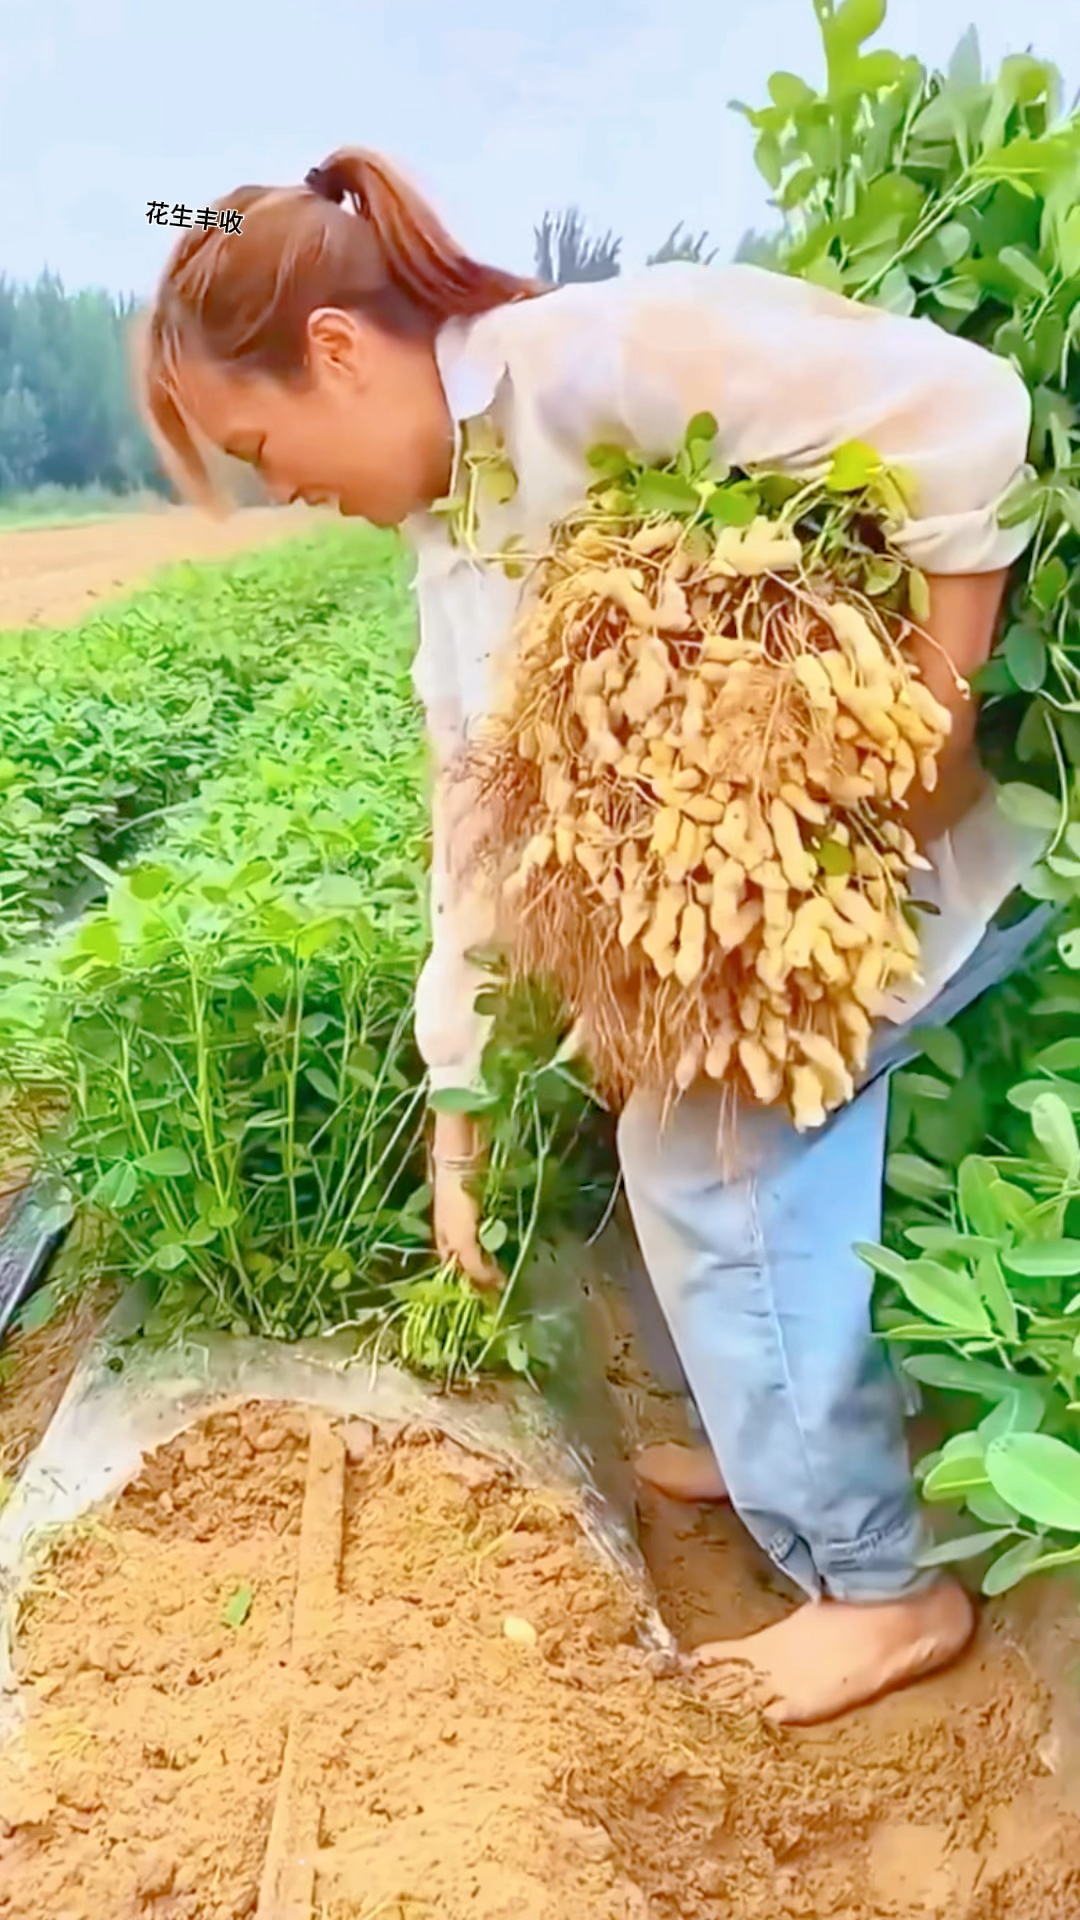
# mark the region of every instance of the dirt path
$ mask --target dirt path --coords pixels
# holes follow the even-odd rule
[[[219,522],[193,509],[165,506],[161,509],[83,523],[0,531],[0,628],[63,625],[76,621],[99,603],[147,582],[159,568],[183,560],[212,560],[302,534],[324,517],[306,509],[244,509]]]

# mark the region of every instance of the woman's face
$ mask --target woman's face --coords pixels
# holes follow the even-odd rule
[[[215,447],[252,465],[275,501],[336,505],[342,514],[363,518],[379,526],[395,526],[447,492],[452,458],[452,424],[431,344],[393,338],[353,315],[326,308],[310,316],[308,367],[295,381],[221,366],[203,358],[191,358],[182,368],[183,401],[196,426]]]

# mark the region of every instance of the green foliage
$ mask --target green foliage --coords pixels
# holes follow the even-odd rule
[[[1070,821],[1080,820],[1080,485],[1080,365],[1075,352],[1080,305],[1080,112],[1063,113],[1061,78],[1052,66],[1029,55],[1008,57],[995,77],[985,75],[975,32],[966,35],[945,74],[889,51],[866,48],[886,18],[883,0],[815,0],[826,59],[826,82],[820,92],[790,74],[773,75],[768,107],[743,110],[758,136],[757,159],[782,218],[775,259],[782,270],[895,312],[925,317],[1000,354],[1018,369],[1032,393],[1034,422],[1030,451],[1034,477],[1020,486],[1003,517],[1036,525],[1034,541],[1016,572],[999,648],[980,678],[987,757],[1001,778],[1025,778],[1061,797],[1059,842],[1038,879],[1042,896],[1065,901],[1076,896],[1075,855],[1059,843]]]
[[[40,871],[43,902],[62,904],[80,853],[98,891],[55,935],[11,944],[0,960],[0,1067],[9,1082],[60,1091],[67,1114],[50,1152],[76,1213],[103,1225],[107,1263],[123,1278],[139,1275],[150,1290],[149,1336],[209,1325],[296,1339],[350,1323],[381,1334],[418,1366],[442,1354],[444,1373],[544,1364],[543,1337],[512,1317],[509,1296],[489,1309],[453,1276],[440,1273],[430,1251],[423,1068],[412,1037],[412,992],[427,941],[427,805],[422,721],[409,679],[414,623],[397,543],[352,529],[223,569],[186,572],[110,621],[97,620],[43,650],[47,673],[19,682],[17,641],[9,655],[26,733],[44,743],[66,698],[74,736],[101,782],[108,764],[98,703],[111,686],[126,728],[121,751],[138,767],[138,809],[90,823],[127,857],[104,863],[76,840],[84,823],[58,813],[51,866]],[[492,1174],[484,1199],[487,1245],[516,1276],[555,1215],[560,1162],[579,1125],[585,1098],[532,1057],[526,1072],[512,1008],[492,982],[499,1016],[491,1070]],[[444,1348],[432,1348],[431,1288],[443,1313]],[[201,680],[197,751],[183,725]]]
[[[343,554],[314,589],[312,547],[302,543],[261,559],[239,561],[214,573],[181,566],[158,589],[85,621],[77,631],[0,632],[0,669],[6,689],[0,728],[0,949],[57,920],[87,888],[89,860],[117,864],[158,827],[165,811],[190,795],[230,748],[237,729],[261,697],[296,673],[317,630],[355,594],[355,561]]]
[[[897,1076],[886,1177],[892,1190],[888,1245],[857,1249],[889,1288],[879,1321],[911,1378],[945,1397],[952,1430],[942,1447],[919,1462],[917,1471],[926,1500],[959,1508],[982,1529],[941,1542],[927,1558],[933,1564],[990,1556],[982,1588],[993,1595],[1038,1570],[1080,1562],[1080,1447],[1080,1143],[1075,1115],[1080,1111],[1080,1044],[1075,1037],[1080,995],[1053,971],[1000,989],[951,1032],[927,1035],[926,1069]],[[1017,1022],[1026,1000],[1032,1025]]]
[[[1035,1571],[1080,1561],[1080,1088],[1079,995],[1072,973],[1080,962],[1080,496],[1080,326],[1080,112],[1063,112],[1060,75],[1030,54],[1007,58],[996,75],[985,74],[975,31],[964,37],[945,74],[869,44],[885,21],[885,0],[814,0],[825,53],[826,82],[820,90],[785,72],[772,75],[769,105],[744,111],[757,136],[757,160],[782,221],[760,255],[768,265],[894,312],[925,317],[1008,358],[1026,380],[1033,399],[1032,474],[1004,509],[1003,521],[1034,524],[1034,540],[1014,576],[998,646],[976,683],[983,698],[983,747],[1009,817],[1051,836],[1029,891],[1065,910],[1065,925],[1038,978],[1003,988],[947,1032],[921,1036],[925,1059],[894,1077],[887,1167],[887,1245],[860,1250],[881,1280],[879,1323],[913,1377],[939,1395],[954,1432],[918,1469],[925,1499],[961,1510],[963,1532],[933,1548],[929,1562],[988,1560],[983,1591],[997,1594]]]
[[[712,414],[702,412],[690,419],[680,450],[668,460],[655,463],[614,443],[599,443],[588,452],[587,463],[596,476],[589,489],[589,501],[603,516],[633,524],[651,516],[673,516],[693,527],[750,527],[759,517],[796,534],[804,546],[807,565],[827,567],[831,575],[874,597],[882,606],[918,617],[928,587],[923,575],[883,549],[882,539],[902,520],[909,482],[901,471],[886,467],[871,448],[856,440],[838,446],[824,476],[806,481],[773,469],[734,469],[717,456],[718,423]]]
[[[918,1475],[927,1501],[959,1507],[985,1531],[963,1533],[931,1550],[932,1564],[996,1554],[984,1572],[983,1591],[996,1594],[1035,1571],[1080,1560],[1080,1511],[1063,1496],[1080,1475],[1080,1145],[1075,1117],[1080,1111],[1080,982],[1062,975],[1047,944],[1032,975],[997,989],[951,1028],[917,1036],[925,1058],[894,1080],[886,1177],[890,1192],[887,1245],[858,1250],[884,1283],[878,1322],[912,1378],[942,1397],[951,1432],[941,1448],[919,1462]]]

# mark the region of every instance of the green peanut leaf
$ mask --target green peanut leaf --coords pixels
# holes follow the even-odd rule
[[[1080,1534],[1080,1453],[1059,1439],[1039,1433],[1016,1433],[991,1441],[986,1450],[986,1473],[995,1492],[1026,1518],[1043,1527]]]
[[[989,1399],[998,1399],[1014,1391],[1017,1376],[1007,1370],[976,1359],[950,1354],[912,1355],[904,1361],[904,1370],[921,1383],[943,1391],[970,1394]]]
[[[907,317],[914,313],[917,302],[916,291],[904,268],[897,264],[885,274],[876,296],[876,304],[901,317]]]
[[[157,1247],[151,1255],[150,1263],[152,1267],[161,1272],[171,1272],[183,1265],[187,1259],[187,1253],[184,1245],[178,1242],[168,1242]]]
[[[503,1220],[493,1219],[483,1223],[479,1232],[479,1240],[482,1248],[493,1255],[498,1253],[505,1245],[509,1237],[509,1229]]]
[[[990,1334],[992,1327],[977,1284],[971,1275],[950,1269],[927,1256],[914,1261],[904,1262],[893,1276],[912,1305],[928,1318],[959,1333]]]
[[[1035,1057],[1034,1064],[1045,1071],[1055,1073],[1065,1073],[1080,1069],[1080,1038],[1067,1038],[1054,1043],[1040,1051]]]
[[[705,512],[716,523],[722,526],[749,526],[760,510],[760,498],[753,488],[736,485],[718,488],[708,496],[705,502]]]
[[[104,1173],[88,1195],[90,1204],[105,1211],[120,1212],[129,1206],[139,1189],[139,1176],[136,1166],[127,1161],[116,1163]]]
[[[250,1614],[254,1598],[254,1592],[251,1586],[245,1583],[239,1586],[228,1600],[222,1611],[222,1623],[233,1630],[241,1628],[246,1622]]]
[[[589,450],[586,456],[587,464],[596,472],[608,479],[618,479],[630,471],[630,459],[626,448],[613,444],[598,444]]]
[[[144,902],[157,898],[174,879],[173,871],[165,866],[145,864],[132,869],[126,876],[128,886],[133,897]]]
[[[1080,1242],[1067,1238],[1003,1249],[1002,1258],[1008,1270],[1026,1278],[1070,1278],[1080,1273]]]
[[[649,515],[670,513],[679,515],[696,514],[702,505],[696,488],[679,475],[648,469],[637,480],[635,488],[635,507],[640,514]]]
[[[506,1343],[506,1355],[507,1363],[513,1372],[524,1375],[528,1372],[530,1364],[530,1354],[525,1341],[519,1332],[512,1332],[508,1337]]]
[[[1019,1336],[1019,1323],[1017,1307],[1007,1284],[997,1252],[992,1252],[980,1258],[977,1266],[976,1277],[982,1297],[996,1325],[1008,1340],[1015,1342]]]
[[[1008,819],[1019,826],[1054,831],[1059,824],[1061,812],[1060,802],[1053,795],[1025,783],[1014,782],[1002,787],[998,796],[1000,808]]]
[[[1012,1508],[991,1490],[977,1490],[969,1494],[965,1503],[969,1512],[984,1526],[990,1528],[1007,1528],[1015,1530],[1019,1517]]]
[[[922,1552],[918,1557],[918,1565],[925,1568],[961,1563],[980,1556],[1012,1536],[1015,1531],[1014,1527],[1003,1527],[959,1536],[936,1544]]]
[[[121,944],[116,927],[108,920],[94,920],[84,925],[77,936],[76,945],[79,951],[92,956],[108,965],[118,965],[121,958]]]
[[[686,434],[686,442],[689,447],[699,443],[710,444],[715,441],[719,433],[719,424],[715,416],[708,412],[700,412],[691,419]]]
[[[918,1048],[937,1069],[951,1079],[958,1080],[963,1077],[966,1066],[964,1047],[959,1035],[949,1027],[927,1028],[918,1027],[912,1030],[910,1037],[912,1046]]]
[[[1020,1379],[1016,1386],[1008,1395],[1004,1396],[980,1424],[979,1432],[987,1443],[1010,1434],[1024,1432],[1037,1432],[1041,1426],[1046,1410],[1046,1392],[1037,1382]]]
[[[489,1092],[465,1088],[449,1088],[431,1092],[428,1103],[434,1113],[455,1114],[474,1114],[488,1112],[498,1104],[496,1096]]]
[[[1045,274],[1035,261],[1020,248],[1010,246],[1002,249],[998,257],[1000,265],[1004,266],[1019,283],[1035,294],[1042,296],[1048,292],[1049,284]]]
[[[895,1074],[892,1083],[896,1091],[906,1094],[910,1098],[938,1103],[949,1100],[953,1089],[947,1082],[932,1075],[906,1071]]]
[[[141,1157],[135,1164],[139,1170],[153,1177],[164,1178],[181,1178],[192,1172],[192,1165],[189,1155],[181,1148],[173,1146],[163,1148]]]
[[[783,71],[776,71],[769,77],[768,88],[774,105],[784,113],[795,113],[802,107],[813,103],[816,97],[811,88],[799,76]]]
[[[951,1188],[951,1178],[945,1170],[919,1156],[908,1153],[897,1153],[889,1156],[885,1170],[886,1183],[895,1191],[910,1198],[924,1199],[947,1193]]]
[[[982,1443],[976,1435],[965,1435],[964,1439],[972,1443],[969,1447],[948,1452],[927,1475],[923,1483],[923,1497],[931,1503],[945,1503],[964,1500],[971,1492],[982,1491],[990,1485],[985,1462]]]
[[[1045,1092],[1036,1098],[1031,1111],[1032,1127],[1036,1137],[1052,1162],[1071,1182],[1080,1176],[1080,1141],[1074,1119],[1067,1103],[1057,1092]]]
[[[1039,1539],[1024,1539],[994,1562],[985,1575],[981,1590],[985,1597],[995,1597],[1013,1588],[1031,1573],[1041,1556],[1044,1543]]]
[[[830,490],[841,493],[862,491],[881,466],[880,458],[868,443],[857,441],[849,441],[838,447],[833,456],[826,478],[826,484]]]
[[[1080,1087],[1069,1081],[1056,1078],[1023,1081],[1009,1089],[1006,1097],[1010,1106],[1021,1112],[1033,1114],[1036,1107],[1052,1091],[1069,1113],[1080,1111]]]
[[[1015,626],[1007,633],[1004,645],[1005,660],[1016,686],[1026,692],[1034,692],[1041,688],[1046,678],[1048,659],[1046,644],[1039,631],[1023,626]]]

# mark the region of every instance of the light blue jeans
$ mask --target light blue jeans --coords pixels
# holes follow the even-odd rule
[[[619,1122],[619,1150],[628,1199],[642,1253],[699,1415],[740,1519],[778,1567],[809,1596],[873,1603],[912,1593],[934,1578],[915,1565],[925,1538],[905,1441],[903,1395],[889,1352],[871,1329],[872,1274],[853,1252],[854,1243],[879,1240],[890,1071],[917,1053],[907,1028],[883,1024],[857,1098],[819,1131],[800,1135],[779,1116],[758,1110],[739,1123],[739,1148],[751,1170],[726,1181],[721,1170],[719,1097],[706,1083],[685,1096],[661,1133],[655,1100],[635,1093]],[[1040,907],[1006,931],[991,926],[976,952],[914,1024],[943,1025],[1014,970],[1049,922],[1050,911]]]

